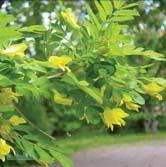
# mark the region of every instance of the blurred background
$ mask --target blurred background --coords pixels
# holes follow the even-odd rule
[[[101,123],[97,125],[92,125],[78,119],[74,111],[72,110],[64,110],[63,107],[61,112],[57,111],[56,106],[49,101],[49,99],[45,100],[40,100],[34,103],[33,101],[24,99],[19,106],[27,117],[39,127],[48,133],[60,139],[66,138],[62,144],[63,145],[70,145],[71,149],[77,150],[81,148],[96,145],[115,143],[143,139],[141,140],[152,138],[153,135],[158,138],[162,137],[166,137],[166,101],[165,103],[166,94],[162,102],[154,101],[152,98],[146,97],[146,103],[140,113],[132,113],[126,122],[126,126],[122,128],[116,127],[114,133],[109,130]],[[63,6],[64,5],[73,9],[75,15],[79,16],[78,20],[80,20],[86,16],[85,4],[85,0],[76,0],[78,1],[68,0],[61,1],[55,0],[0,0],[0,10],[14,15],[17,19],[13,24],[20,26],[27,26],[39,24],[43,24],[48,28],[51,26],[56,26],[56,12],[60,11]],[[138,9],[140,16],[130,23],[130,30],[133,34],[133,38],[135,39],[136,46],[142,46],[146,49],[151,49],[166,54],[166,4],[165,0],[141,0]],[[39,37],[35,39],[35,45],[30,43],[29,55],[41,60],[46,60],[51,54],[51,50],[54,45],[50,44],[49,52],[46,54],[42,44],[44,40],[50,40]],[[149,68],[149,72],[154,76],[161,76],[164,78],[166,75],[166,69],[165,71],[166,63],[164,62],[156,62],[153,67]],[[131,59],[131,64],[135,62],[140,64],[144,61],[151,61],[147,63],[153,63],[153,60],[147,60],[143,58],[141,59]],[[93,5],[90,5],[95,8],[93,0],[87,2]],[[126,0],[129,2],[138,2],[135,0]],[[121,135],[124,140],[115,137]],[[55,40],[59,40],[56,37]],[[109,136],[112,136],[111,140]]]

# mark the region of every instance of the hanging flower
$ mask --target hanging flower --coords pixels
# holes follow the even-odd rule
[[[72,99],[66,98],[62,96],[59,94],[55,94],[54,99],[54,101],[58,104],[67,105],[71,105],[72,103]]]
[[[137,104],[131,102],[127,102],[129,103],[126,103],[126,108],[130,110],[134,110],[138,112],[139,112],[139,109],[141,106]]]
[[[125,95],[124,93],[122,98],[116,97],[111,97],[111,100],[115,101],[117,104],[117,106],[123,106],[121,105],[125,104],[126,108],[130,110],[140,111],[139,110],[139,109],[141,106],[137,104],[132,102],[133,101],[132,97],[126,94]]]
[[[112,131],[114,127],[114,125],[124,126],[125,125],[125,121],[122,119],[128,117],[128,114],[125,112],[120,108],[113,108],[115,109],[106,108],[103,113],[103,118],[104,122],[109,129],[110,127]]]
[[[9,154],[11,150],[14,152],[15,155],[15,152],[13,148],[9,145],[6,143],[6,141],[1,138],[0,139],[0,161],[1,159],[4,163],[5,159],[5,156]]]
[[[14,116],[12,116],[9,120],[10,124],[14,126],[17,126],[21,124],[25,124],[26,122],[24,118],[16,116],[15,114]]]
[[[140,107],[141,107],[141,106],[132,102],[132,99],[129,95],[125,94],[124,93],[122,101],[125,103],[127,109],[132,110],[134,110],[138,112]]]
[[[11,88],[3,88],[1,89],[0,90],[0,110],[2,108],[3,109],[5,107],[9,107],[7,106],[12,107],[13,105],[13,101],[16,102],[18,102],[18,97],[22,95],[14,92],[13,92]]]
[[[153,83],[150,83],[146,85],[143,86],[143,88],[145,91],[147,93],[152,96],[157,98],[158,100],[162,100],[162,97],[159,93],[163,91],[165,88],[166,87],[161,86],[155,82],[151,82]]]
[[[129,95],[125,94],[123,94],[123,100],[122,98],[123,102],[127,103],[132,101],[132,99]]]
[[[50,59],[48,61],[57,67],[63,70],[64,72],[65,70],[65,69],[70,72],[70,69],[65,65],[68,65],[72,60],[72,58],[68,56],[62,56],[60,57],[56,56],[52,56],[48,58]]]
[[[27,45],[23,43],[19,44],[12,45],[7,48],[3,50],[1,48],[0,53],[8,56],[17,56],[24,57],[25,56],[24,52],[27,48]]]
[[[77,29],[81,27],[77,24],[77,20],[75,16],[72,12],[71,8],[68,8],[65,12],[61,12],[61,14],[66,22],[71,25],[74,29]]]

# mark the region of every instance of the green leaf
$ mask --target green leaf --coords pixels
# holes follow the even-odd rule
[[[119,10],[115,12],[114,11],[114,15],[120,16],[118,15],[123,16],[139,16],[139,15],[138,11],[134,10]]]
[[[100,0],[100,2],[102,5],[106,13],[106,14],[110,16],[112,14],[113,8],[111,2],[112,1],[106,0]]]
[[[72,72],[69,72],[65,74],[62,80],[62,81],[71,85],[77,85],[79,81],[78,80]]]
[[[105,22],[106,20],[106,14],[103,8],[99,3],[98,1],[94,1],[96,6],[98,10],[99,15],[102,21]]]
[[[82,85],[80,84],[78,79],[76,77],[72,72],[68,72],[67,75],[70,79],[70,84],[71,82],[73,86],[73,83],[75,85],[90,96],[99,103],[101,104],[103,102],[101,97],[99,96],[99,92],[98,92],[94,89],[89,87],[89,86]]]
[[[144,105],[145,104],[145,100],[144,99],[141,95],[134,91],[133,91],[129,93],[136,104],[137,103],[141,105]]]
[[[88,5],[90,4],[86,4],[86,8],[90,17],[95,24],[98,30],[99,29],[100,29],[101,26],[97,18],[93,12],[90,6]]]
[[[15,41],[24,37],[22,35],[20,32],[19,33],[17,28],[13,26],[14,27],[10,26],[12,27],[0,27],[0,40],[1,38],[0,43],[0,48],[2,48],[7,45],[8,45],[9,42]]]
[[[101,119],[99,114],[99,110],[97,110],[97,108],[92,106],[88,106],[85,112],[86,116],[87,116],[90,123],[94,124],[98,124],[99,123]]]
[[[34,148],[39,157],[38,160],[43,162],[46,163],[50,163],[48,164],[53,163],[54,159],[54,157],[53,159],[51,155],[49,155],[49,153],[44,150],[37,145],[34,145]]]
[[[117,16],[119,17],[114,17],[110,19],[110,21],[119,22],[127,21],[134,20],[134,17],[130,16]]]
[[[99,96],[99,92],[98,92],[93,89],[92,88],[80,85],[78,85],[79,88],[90,96],[99,103],[102,104],[103,102],[102,98]]]
[[[144,56],[145,56],[149,58],[150,58],[161,61],[166,61],[166,59],[164,55],[160,53],[154,52],[156,51],[149,50],[147,51],[145,51],[140,54]]]
[[[24,27],[19,29],[20,32],[26,32],[39,33],[43,33],[47,30],[46,29],[44,26],[40,25],[32,25],[34,26]]]
[[[113,1],[115,8],[117,8],[118,9],[122,7],[124,3],[124,0],[115,0]]]
[[[161,85],[161,86],[166,87],[166,79],[162,78],[152,78],[152,80],[156,82]]]
[[[137,1],[136,3],[132,3],[124,6],[121,8],[124,9],[131,8],[132,7],[140,5],[139,4]]]
[[[49,151],[55,159],[56,159],[60,162],[63,167],[73,167],[73,165],[72,161],[63,154],[54,150],[49,150]]]
[[[3,14],[1,11],[0,14],[0,26],[5,26],[6,24],[11,22],[15,20],[15,17],[13,15],[9,14]]]
[[[20,141],[22,143],[23,149],[26,153],[29,153],[27,154],[33,158],[33,159],[37,160],[38,158],[37,154],[35,152],[34,148],[34,144],[33,143],[29,141],[24,139],[25,138],[21,138]]]
[[[10,85],[14,85],[14,82],[7,78],[6,76],[0,75],[0,86],[5,87]]]
[[[94,40],[98,39],[98,37],[99,35],[95,25],[86,20],[85,22],[87,30],[89,34],[90,37],[91,35]]]

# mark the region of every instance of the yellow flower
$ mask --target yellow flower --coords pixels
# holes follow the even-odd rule
[[[132,99],[129,95],[125,94],[124,93],[123,98],[122,100],[126,103],[133,101],[132,100]]]
[[[19,44],[12,45],[7,48],[3,50],[1,48],[0,53],[8,56],[17,56],[24,57],[25,56],[24,52],[27,48],[27,45],[23,43]]]
[[[10,124],[12,124],[14,126],[18,126],[20,124],[25,124],[26,123],[25,119],[21,118],[23,117],[19,117],[15,115],[13,116],[9,119]]]
[[[123,99],[122,100],[125,104],[127,109],[132,110],[139,111],[139,109],[141,106],[132,102],[132,98],[128,95],[127,94],[123,94]]]
[[[61,12],[61,14],[66,22],[72,26],[72,27],[76,29],[80,28],[81,27],[77,24],[77,20],[74,14],[73,14],[71,9],[69,7],[65,12]]]
[[[65,71],[65,68],[67,71],[71,71],[70,70],[66,65],[70,63],[72,60],[72,58],[68,56],[62,56],[60,57],[56,56],[52,56],[48,58],[50,59],[48,61],[51,63],[64,71]]]
[[[159,93],[163,91],[165,88],[166,87],[161,86],[155,82],[153,82],[149,84],[143,86],[143,88],[145,91],[147,93],[152,96],[157,98],[158,100],[162,100],[162,97]]]
[[[72,103],[72,99],[66,98],[62,96],[59,94],[55,94],[54,99],[54,101],[58,104],[67,105],[71,105]]]
[[[13,106],[13,101],[18,102],[18,98],[16,97],[22,96],[20,94],[13,92],[11,88],[4,88],[0,89],[0,109],[2,109],[8,106]]]
[[[103,113],[103,118],[104,122],[109,129],[110,127],[112,131],[114,127],[113,125],[125,126],[123,125],[125,125],[125,121],[122,119],[128,117],[128,114],[125,112],[120,108],[113,108],[115,109],[106,108]]]
[[[132,97],[128,96],[130,95],[124,94],[123,93],[123,98],[121,99],[118,97],[111,97],[112,100],[116,102],[118,106],[120,106],[124,104],[125,104],[127,109],[132,110],[134,110],[139,111],[140,105],[136,104],[132,102]]]
[[[133,101],[132,100],[132,99],[129,95],[125,94],[124,93],[122,98],[119,96],[120,97],[116,96],[112,96],[110,100],[115,101],[118,107],[119,106],[120,106],[124,104],[125,103]]]
[[[6,143],[6,141],[1,138],[0,139],[0,159],[4,162],[5,160],[5,156],[9,154],[10,152],[11,149],[14,153],[15,155],[15,152],[13,148]]]
[[[126,108],[130,110],[134,110],[138,112],[139,112],[139,109],[141,106],[137,104],[131,102],[127,102],[129,103],[126,103]]]
[[[162,101],[163,100],[162,95],[158,94],[156,94],[155,97],[160,101]]]

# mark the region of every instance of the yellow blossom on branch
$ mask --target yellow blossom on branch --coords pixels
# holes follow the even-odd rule
[[[27,48],[27,45],[23,43],[19,44],[12,45],[5,49],[1,49],[0,52],[0,54],[3,54],[9,56],[17,56],[24,57],[25,56],[24,52]]]
[[[55,94],[54,99],[54,101],[58,104],[67,105],[71,105],[72,103],[72,99],[66,98],[62,96],[59,94]]]
[[[77,24],[77,20],[76,17],[72,12],[71,8],[68,8],[65,12],[61,12],[61,14],[66,22],[72,26],[72,27],[76,29],[80,28],[81,27]]]
[[[139,112],[139,109],[141,106],[137,104],[131,102],[127,102],[129,103],[126,103],[126,108],[130,110],[134,110],[138,112]]]
[[[72,60],[72,58],[68,56],[62,56],[60,57],[56,56],[52,56],[48,58],[50,59],[48,61],[57,67],[63,70],[64,72],[66,68],[67,71],[71,71],[70,70],[66,65],[68,65]]]
[[[151,82],[153,83],[150,83],[146,85],[143,86],[143,88],[145,91],[147,93],[152,96],[157,98],[158,100],[162,100],[162,97],[159,93],[163,91],[165,88],[166,87],[161,86],[155,82]]]
[[[120,108],[113,108],[115,109],[106,108],[103,113],[103,120],[107,127],[112,129],[110,130],[113,130],[114,126],[115,125],[123,126],[125,125],[125,121],[122,119],[128,117],[128,114],[125,112]]]
[[[125,94],[123,94],[123,99],[122,100],[126,103],[133,101],[132,100],[132,99],[129,95]]]
[[[18,97],[22,95],[14,92],[13,92],[11,88],[3,88],[1,89],[0,90],[0,110],[2,108],[3,109],[5,107],[9,106],[13,106],[13,101],[16,102],[18,102]]]
[[[117,104],[117,106],[123,106],[121,105],[125,104],[126,108],[130,110],[140,111],[139,110],[139,109],[141,106],[133,102],[133,101],[132,97],[126,94],[125,95],[124,93],[122,98],[118,97],[113,97],[115,96],[111,97],[111,100],[115,101]]]
[[[140,107],[141,107],[141,106],[132,102],[132,99],[129,95],[125,94],[124,93],[122,101],[125,103],[127,109],[132,110],[134,110],[138,112]]]
[[[15,155],[15,152],[13,148],[9,145],[6,143],[6,141],[1,138],[0,139],[0,161],[1,159],[4,163],[5,159],[5,156],[9,154],[11,150],[14,152]]]
[[[14,127],[15,126],[22,124],[25,124],[26,122],[24,118],[16,116],[15,114],[14,116],[13,116],[9,119],[10,125],[11,123]]]

